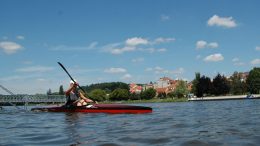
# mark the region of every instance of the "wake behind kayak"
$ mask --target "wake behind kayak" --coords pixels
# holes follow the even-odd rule
[[[31,111],[44,112],[73,112],[90,113],[100,113],[119,114],[137,114],[150,113],[152,112],[152,108],[143,106],[130,105],[116,104],[93,104],[93,105],[73,107],[60,106],[52,107],[46,107],[36,108],[32,108]]]

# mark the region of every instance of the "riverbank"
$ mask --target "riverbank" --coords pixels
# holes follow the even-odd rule
[[[239,95],[221,96],[212,96],[197,98],[198,97],[186,98],[162,98],[164,99],[159,98],[155,98],[148,100],[135,100],[117,101],[108,101],[98,102],[101,104],[130,104],[147,103],[158,103],[175,102],[179,102],[196,101],[205,101],[222,100],[232,100],[249,99],[260,99],[260,94],[254,94],[253,97],[247,98],[245,97],[248,95]],[[38,106],[51,105],[60,106],[64,104],[64,103],[59,102],[61,103],[27,103],[27,105],[32,106]],[[8,106],[12,106],[10,105],[8,104]],[[19,106],[23,106],[25,105],[21,105]]]
[[[222,100],[235,100],[250,99],[260,99],[260,94],[254,94],[250,95],[237,95],[225,96],[221,96],[205,97],[194,97],[188,98],[188,101],[207,101]]]
[[[143,103],[158,103],[173,102],[187,102],[188,100],[188,98],[166,98],[162,99],[158,98],[153,98],[155,99],[145,100],[135,100],[119,101],[114,101],[116,102],[109,101],[101,102],[104,103],[113,103],[128,104]]]
[[[212,96],[202,97],[182,98],[163,98],[165,99],[156,98],[148,100],[135,100],[119,101],[115,102],[109,101],[101,102],[104,103],[114,103],[127,104],[144,103],[157,103],[174,102],[179,102],[196,101],[205,101],[222,100],[234,100],[251,99],[260,99],[260,94],[252,94],[251,96],[243,95],[238,95],[220,96]]]

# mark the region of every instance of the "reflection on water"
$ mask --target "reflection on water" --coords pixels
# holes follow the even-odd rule
[[[54,113],[20,112],[11,107],[5,107],[0,112],[0,145],[87,145],[110,146],[160,145],[165,146],[179,145],[182,146],[197,146],[242,145],[259,145],[260,141],[260,100],[237,100],[233,101],[220,101],[200,102],[166,103],[142,104],[153,107],[154,111],[150,114],[123,114],[119,115],[101,114],[69,113]]]
[[[80,135],[78,131],[77,131],[80,127],[78,123],[78,119],[79,119],[78,113],[65,113],[64,116],[65,114],[64,134],[68,136],[67,137],[73,142],[71,145],[77,145],[81,144],[80,141]]]

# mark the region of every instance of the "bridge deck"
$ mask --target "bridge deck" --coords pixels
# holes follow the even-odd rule
[[[66,102],[66,97],[63,95],[0,95],[0,103],[31,103],[62,103]]]

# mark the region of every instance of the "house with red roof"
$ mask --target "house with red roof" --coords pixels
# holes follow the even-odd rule
[[[130,89],[130,93],[134,93],[138,94],[141,93],[142,89],[142,86],[140,86],[134,83],[132,83],[129,85]]]

